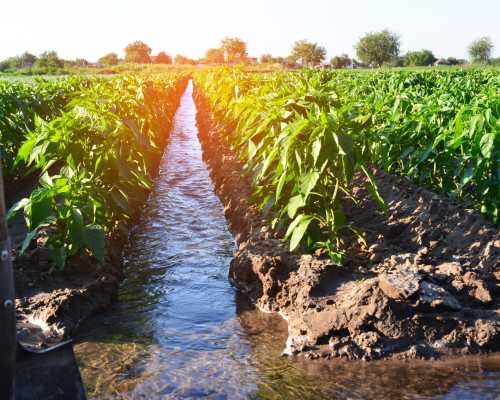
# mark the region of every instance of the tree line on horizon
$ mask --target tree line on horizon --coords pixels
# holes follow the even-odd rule
[[[359,67],[370,67],[393,66],[391,67],[442,65],[457,65],[467,63],[467,60],[463,60],[452,57],[445,59],[437,59],[431,50],[425,49],[400,54],[401,41],[398,35],[386,29],[378,32],[366,33],[354,47],[358,59],[352,59],[346,54],[337,55],[330,60],[328,64],[334,68]],[[125,48],[125,56],[123,60],[119,58],[118,54],[111,52],[99,58],[97,65],[108,67],[121,63],[156,64],[178,64],[182,65],[209,64],[224,64],[255,63],[257,59],[248,57],[246,42],[236,37],[227,37],[222,39],[219,47],[207,49],[205,57],[197,60],[178,54],[173,57],[161,50],[157,55],[152,55],[152,50],[146,43],[139,41],[128,44]],[[11,57],[0,62],[0,72],[31,68],[36,69],[50,73],[70,67],[85,67],[95,65],[82,58],[71,61],[60,59],[55,51],[47,51],[37,56],[27,52],[19,56]],[[324,65],[326,58],[326,48],[316,43],[305,40],[299,40],[294,43],[290,54],[286,57],[276,57],[270,54],[262,54],[259,60],[261,64],[279,64],[288,67]],[[469,44],[468,51],[471,62],[476,63],[500,65],[500,58],[492,59],[494,45],[490,38],[482,37]]]

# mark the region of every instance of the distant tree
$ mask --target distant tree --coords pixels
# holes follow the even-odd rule
[[[291,57],[295,63],[299,63],[304,66],[317,65],[321,63],[325,59],[326,55],[326,49],[316,43],[309,42],[305,40],[299,40],[294,43],[292,50]]]
[[[424,49],[420,51],[411,51],[407,53],[404,57],[404,62],[406,66],[428,66],[433,64],[437,60],[432,51]]]
[[[77,58],[74,63],[76,66],[85,67],[83,66],[87,66],[91,63],[85,59],[81,58]]]
[[[10,67],[10,61],[9,59],[5,59],[5,60],[0,61],[0,71],[3,71],[1,72],[8,70]]]
[[[487,63],[491,57],[492,51],[494,47],[493,43],[489,37],[483,37],[476,40],[469,45],[468,51],[471,58],[473,62]]]
[[[99,59],[98,62],[103,65],[108,66],[110,66],[117,65],[119,60],[118,55],[115,53],[109,53]]]
[[[27,67],[31,67],[34,63],[36,61],[37,57],[30,53],[26,52],[21,55],[8,58],[8,59],[3,61],[2,64],[3,63],[5,69],[18,69]]]
[[[399,55],[400,43],[399,36],[387,30],[384,30],[379,32],[369,33],[362,37],[355,46],[358,58],[364,63],[380,67],[383,63],[391,61],[395,57]]]
[[[235,37],[227,37],[221,40],[221,48],[224,52],[225,62],[243,62],[247,56],[247,45],[244,41],[239,38]]]
[[[436,60],[434,64],[434,65],[439,66],[446,66],[450,65],[448,60],[443,58],[439,58],[441,59]]]
[[[262,54],[260,58],[260,63],[265,64],[267,64],[275,62],[275,61],[274,57],[270,54]]]
[[[341,68],[345,68],[351,65],[352,64],[352,60],[350,58],[347,54],[344,54],[333,57],[330,61],[330,65],[334,68],[341,69]]]
[[[221,48],[211,48],[206,51],[205,58],[206,62],[209,63],[216,64],[220,64],[224,63],[225,59],[224,54],[224,50]]]
[[[155,58],[155,63],[158,64],[172,64],[172,57],[164,52],[162,51],[163,52],[159,52],[157,56]]]
[[[282,63],[283,65],[288,68],[295,68],[298,66],[295,58],[291,55],[290,55],[286,57],[284,57]]]
[[[151,61],[150,54],[151,56],[151,48],[142,41],[136,41],[126,46],[125,51],[125,61],[132,63],[150,63]]]
[[[401,56],[394,56],[396,57],[392,57],[390,61],[384,63],[383,65],[391,67],[404,67],[405,65],[405,58]]]
[[[448,57],[446,61],[447,61],[448,65],[461,65],[466,63],[466,60],[460,59],[458,59],[454,57]]]
[[[34,64],[37,59],[38,58],[34,55],[28,52],[24,52],[21,56],[17,57],[19,61],[20,66],[19,64],[18,68],[21,68],[31,66]]]
[[[186,64],[195,64],[195,61],[189,58],[179,54],[177,54],[174,59],[175,64],[185,65]]]
[[[34,64],[35,67],[40,68],[59,68],[63,67],[64,61],[58,57],[57,52],[53,51],[47,51],[39,55]]]

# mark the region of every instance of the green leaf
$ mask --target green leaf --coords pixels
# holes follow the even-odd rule
[[[328,252],[328,255],[333,264],[338,266],[342,266],[344,261],[345,256],[344,253],[336,251],[331,251],[333,252]]]
[[[249,140],[248,143],[248,160],[254,159],[253,158],[257,152],[257,149],[255,145],[252,140]]]
[[[105,233],[103,228],[99,225],[86,225],[83,230],[83,240],[85,245],[92,253],[95,258],[101,263],[104,261],[105,247]]]
[[[23,198],[14,204],[9,210],[6,217],[8,221],[15,217],[20,210],[25,208],[29,203],[29,198]]]
[[[81,248],[84,243],[83,231],[84,225],[83,216],[81,211],[77,206],[73,206],[71,210],[71,214],[72,218],[69,227],[69,232],[70,232],[72,248],[71,249],[72,254],[74,254]]]
[[[53,186],[53,181],[48,172],[44,172],[41,177],[40,176],[39,183],[43,186]]]
[[[337,134],[333,132],[332,131],[332,135],[339,150],[339,154],[344,155],[349,155],[352,153],[353,143],[354,143],[351,137],[347,135],[343,134]]]
[[[63,270],[66,262],[67,256],[65,248],[61,246],[59,247],[50,246],[49,249],[49,257],[52,262],[58,269]]]
[[[274,147],[270,152],[264,161],[262,169],[259,175],[259,179],[263,178],[265,175],[267,171],[275,159],[278,153],[278,148]]]
[[[32,149],[36,142],[36,136],[34,135],[29,138],[29,139],[25,141],[21,147],[19,148],[16,159],[14,165],[16,165],[21,161],[27,162],[31,153]]]
[[[320,176],[319,172],[315,171],[312,171],[307,174],[301,178],[301,183],[300,190],[305,203],[310,193],[314,188],[316,185],[318,181]]]
[[[295,216],[298,210],[305,205],[305,202],[302,196],[303,195],[298,195],[291,197],[287,206],[287,211],[289,218],[293,219]]]
[[[300,215],[301,218],[300,221],[294,229],[290,240],[290,251],[294,251],[300,243],[309,225],[312,220],[312,217],[303,215]]]
[[[431,145],[429,145],[421,154],[418,162],[421,163],[425,161],[433,151],[433,146]]]
[[[481,153],[485,158],[490,159],[492,156],[493,151],[494,147],[494,133],[490,132],[488,132],[483,135],[481,139],[480,144]]]
[[[52,199],[48,196],[50,195],[49,190],[39,190],[31,194],[30,198],[29,211],[29,228],[33,229],[41,225],[46,223],[50,218],[54,217],[54,213],[52,209]]]
[[[278,202],[279,198],[280,198],[283,187],[286,182],[287,178],[287,174],[285,170],[280,177],[280,178],[276,187],[276,188],[275,202]]]
[[[37,236],[39,230],[35,229],[29,232],[28,232],[21,245],[21,247],[20,254],[22,255],[26,251],[30,244],[33,239]]]
[[[322,143],[320,138],[316,138],[312,145],[312,153],[314,164],[314,166],[316,166],[319,155],[321,151]]]
[[[367,183],[367,187],[370,192],[372,196],[375,200],[380,208],[386,212],[387,208],[384,200],[380,194],[373,175],[365,166],[361,166],[361,168],[367,178],[368,182]]]
[[[114,190],[110,193],[112,199],[116,205],[124,211],[128,213],[130,209],[127,197],[124,195],[122,191],[118,190]]]
[[[469,166],[464,172],[461,179],[461,186],[464,186],[473,179],[474,174],[474,170],[473,166]]]

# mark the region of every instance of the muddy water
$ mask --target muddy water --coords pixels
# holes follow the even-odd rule
[[[219,399],[390,399],[500,399],[500,357],[470,358],[444,362],[380,363],[335,363],[309,362],[279,357],[286,338],[286,325],[279,317],[254,310],[244,297],[235,292],[227,280],[227,270],[235,244],[227,228],[221,203],[214,194],[207,170],[202,160],[195,122],[195,108],[191,83],[182,98],[169,144],[162,160],[158,178],[141,220],[134,229],[130,245],[125,251],[126,277],[114,308],[88,322],[75,348],[89,398],[162,399],[202,398]]]

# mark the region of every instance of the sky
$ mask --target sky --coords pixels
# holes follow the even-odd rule
[[[304,39],[318,43],[327,49],[328,59],[343,52],[355,57],[354,45],[364,33],[388,29],[400,35],[402,54],[408,50],[431,49],[437,57],[467,58],[467,44],[481,36],[489,36],[495,45],[494,56],[500,56],[500,0],[241,0],[44,0],[3,0],[0,6],[0,60],[27,51],[37,55],[46,50],[54,50],[65,59],[85,58],[93,62],[106,53],[115,52],[121,57],[126,44],[140,39],[149,45],[155,53],[163,51],[170,55],[181,54],[194,58],[202,57],[207,49],[219,46],[221,39],[227,36],[237,36],[247,42],[249,56],[259,56],[265,52],[278,56],[288,56],[294,41]]]

